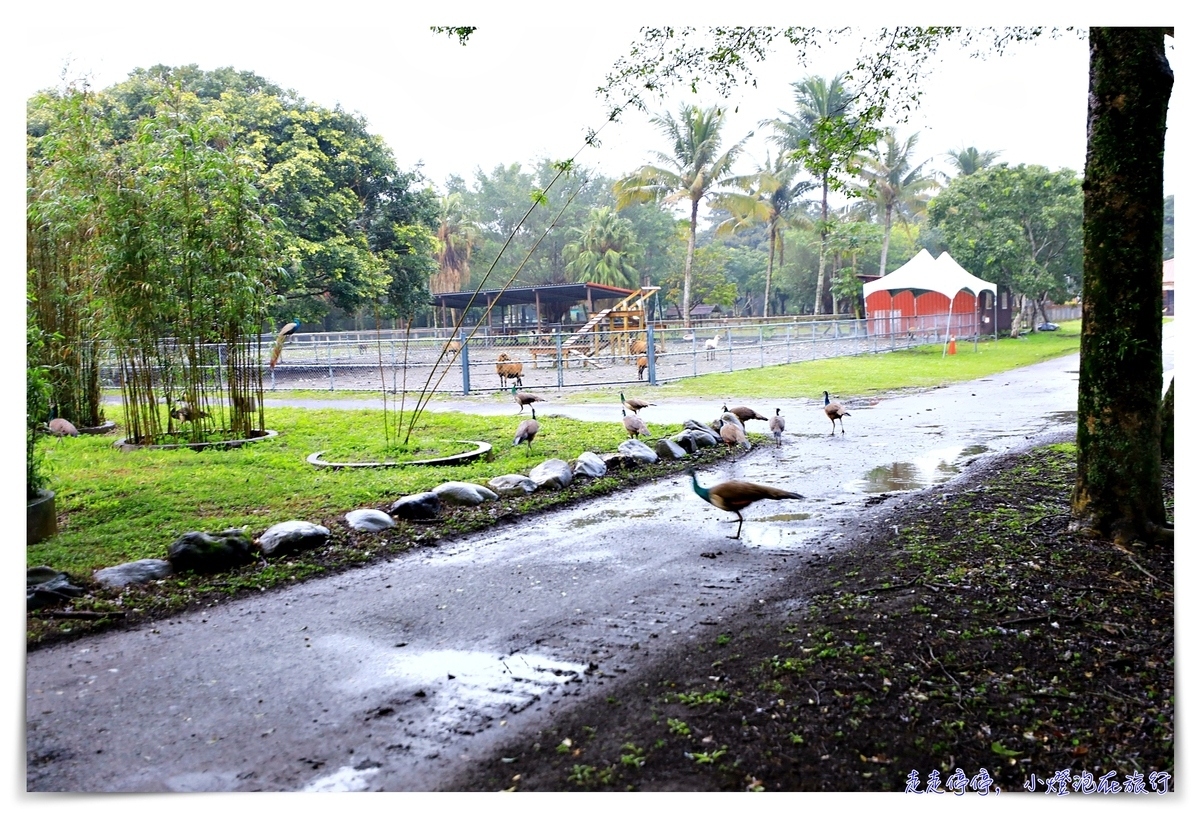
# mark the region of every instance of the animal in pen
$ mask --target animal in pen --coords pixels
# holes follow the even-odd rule
[[[500,353],[496,366],[496,370],[500,380],[500,385],[502,389],[507,387],[507,381],[512,380],[518,388],[522,385],[523,364],[520,362],[512,361],[506,353]]]
[[[721,339],[720,332],[717,332],[713,338],[705,341],[706,356],[707,360],[715,360],[716,355],[716,351],[719,345]]]

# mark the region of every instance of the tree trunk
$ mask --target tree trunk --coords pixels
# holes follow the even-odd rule
[[[764,295],[763,318],[767,318],[769,314],[770,291],[777,234],[775,225],[773,222],[770,227],[769,242],[769,252],[768,267]]]
[[[828,198],[828,187],[827,176],[823,179],[822,200],[822,208],[818,273],[814,311],[814,315],[818,316],[824,314],[824,298],[827,232]]]
[[[1161,442],[1161,457],[1163,461],[1173,460],[1174,448],[1174,415],[1173,411],[1174,399],[1174,378],[1172,378],[1166,394],[1163,400],[1161,414],[1162,431]]]
[[[683,324],[685,328],[691,328],[690,312],[692,307],[691,300],[691,274],[694,255],[697,225],[698,207],[699,202],[695,199],[692,203],[688,243],[685,261],[683,292],[684,311],[683,318]]]
[[[1087,155],[1084,175],[1083,274],[1078,421],[1078,472],[1071,502],[1078,527],[1121,542],[1161,534],[1166,515],[1161,486],[1162,304],[1163,157],[1167,110],[1174,77],[1165,57],[1164,28],[1091,28],[1090,33],[1090,69]]]
[[[890,230],[892,211],[892,206],[888,205],[885,209],[885,213],[883,227],[883,235],[879,275],[882,277],[887,274],[886,267],[888,255],[890,238]]]

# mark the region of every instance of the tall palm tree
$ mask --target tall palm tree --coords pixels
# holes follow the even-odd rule
[[[839,74],[827,80],[814,75],[792,84],[795,108],[793,112],[779,111],[782,117],[762,123],[775,129],[773,141],[784,149],[796,152],[810,172],[820,179],[822,191],[819,264],[814,313],[823,313],[829,213],[828,196],[838,145],[846,143],[846,136],[859,127],[852,112],[855,95],[844,86],[844,74]]]
[[[668,113],[652,118],[652,123],[658,126],[671,143],[671,152],[654,152],[661,165],[645,165],[633,174],[616,182],[613,187],[619,209],[636,202],[657,201],[667,204],[686,201],[690,206],[690,225],[684,269],[683,306],[684,325],[690,326],[691,271],[694,257],[699,204],[704,198],[727,192],[722,189],[736,181],[731,166],[749,135],[721,154],[721,130],[724,120],[724,111],[716,106],[705,109],[685,103],[680,109],[678,121]]]
[[[571,228],[577,238],[564,246],[564,255],[572,260],[565,265],[566,272],[577,282],[592,282],[627,288],[636,288],[639,284],[637,271],[633,264],[634,257],[641,249],[637,242],[632,222],[620,216],[607,206],[590,210],[587,223],[581,228]]]
[[[970,175],[991,166],[1000,155],[1002,151],[986,151],[980,152],[975,146],[963,147],[957,150],[950,149],[944,154],[951,160],[950,165],[957,171],[957,175]]]
[[[897,139],[895,129],[886,129],[881,138],[864,159],[860,174],[866,182],[863,191],[882,219],[883,235],[879,276],[885,276],[893,215],[905,221],[922,211],[929,198],[926,192],[938,186],[936,179],[921,173],[930,160],[912,166],[912,156],[919,136],[915,133],[902,141]]]
[[[438,247],[435,257],[440,271],[434,275],[430,288],[431,292],[458,292],[464,290],[470,280],[469,261],[473,247],[479,241],[480,232],[477,226],[468,218],[461,193],[455,192],[441,198],[439,202],[439,224],[437,233]]]
[[[718,235],[731,233],[756,224],[766,224],[768,240],[768,265],[764,293],[763,318],[768,317],[774,263],[777,256],[782,267],[784,248],[784,228],[808,223],[800,209],[801,195],[816,186],[814,182],[796,179],[803,169],[799,163],[789,160],[781,153],[772,161],[769,154],[765,163],[746,182],[747,193],[735,193],[724,196],[722,203],[731,213],[731,218],[717,226]]]

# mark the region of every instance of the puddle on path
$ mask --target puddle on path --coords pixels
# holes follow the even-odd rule
[[[761,521],[794,521],[810,519],[813,515],[810,513],[786,513],[757,518]]]
[[[611,509],[599,514],[576,518],[567,523],[565,527],[576,529],[604,523],[609,523],[618,518],[648,518],[656,516],[659,512],[654,509],[639,509],[631,510]]]
[[[1071,423],[1073,424],[1078,422],[1078,411],[1060,411],[1048,413],[1045,417],[1053,421],[1060,423]]]
[[[989,450],[981,444],[966,447],[956,447],[931,451],[923,457],[916,458],[911,462],[896,462],[871,469],[865,476],[848,484],[846,490],[858,493],[880,493],[914,491],[948,481],[961,471],[965,460],[975,457]]]

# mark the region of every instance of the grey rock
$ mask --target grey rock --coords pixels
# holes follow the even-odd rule
[[[59,572],[46,566],[41,566],[27,571],[27,610],[34,610],[63,603],[84,593],[83,589],[72,584],[69,575],[64,572]]]
[[[439,516],[441,509],[441,498],[431,490],[401,497],[392,504],[387,510],[390,515],[398,519],[421,520],[435,519]]]
[[[686,458],[688,454],[679,444],[667,439],[659,439],[655,445],[655,452],[660,459],[667,460],[676,460]]]
[[[572,468],[574,475],[595,478],[603,477],[607,472],[607,467],[602,459],[596,454],[590,451],[586,451],[581,453],[574,463]]]
[[[704,431],[708,431],[710,428],[694,420],[685,420],[683,424],[684,429],[692,429]]]
[[[699,448],[717,446],[720,438],[704,430],[689,430],[688,434]]]
[[[533,468],[530,472],[530,479],[541,489],[558,489],[568,487],[573,480],[574,474],[569,464],[563,460],[555,458],[547,460]]]
[[[187,532],[168,547],[168,559],[174,572],[193,571],[200,573],[213,573],[244,565],[254,560],[253,543],[245,530],[235,528],[212,534],[201,532]]]
[[[350,511],[345,516],[348,525],[355,530],[371,532],[379,532],[395,526],[395,522],[390,515],[377,509],[367,508]]]
[[[167,560],[157,559],[144,559],[96,570],[92,576],[100,584],[110,588],[118,588],[134,584],[139,584],[163,578],[173,573],[171,562]]]
[[[487,487],[474,483],[455,481],[449,481],[436,487],[432,491],[446,504],[466,506],[475,506],[484,502],[498,499],[498,495]]]
[[[608,471],[619,471],[634,468],[639,465],[639,461],[623,453],[607,453],[600,456]]]
[[[653,463],[658,460],[658,456],[647,444],[635,439],[630,439],[622,442],[618,447],[618,452],[627,456],[641,463]]]
[[[688,453],[695,453],[700,448],[691,435],[691,430],[685,430],[671,437],[670,440]]]
[[[492,478],[487,485],[501,497],[518,496],[524,496],[536,490],[537,486],[535,482],[525,475],[515,474],[507,474]]]
[[[264,556],[309,549],[324,545],[328,539],[330,532],[328,528],[305,521],[293,520],[271,526],[257,541]]]

